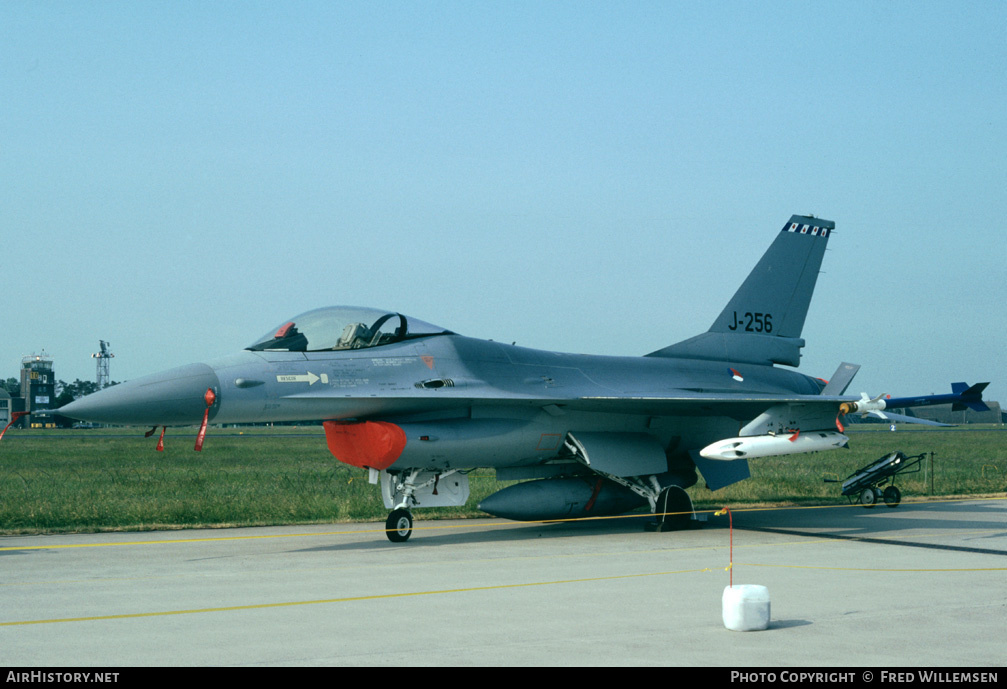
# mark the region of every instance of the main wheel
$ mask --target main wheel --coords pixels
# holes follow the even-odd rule
[[[866,508],[872,508],[876,504],[878,496],[877,493],[873,487],[867,487],[861,492],[860,499],[862,505]]]
[[[899,506],[901,499],[901,494],[899,489],[895,485],[890,485],[883,491],[883,499],[886,506],[893,508]]]
[[[391,512],[386,521],[386,535],[391,542],[404,542],[408,540],[411,535],[413,527],[413,518],[410,512],[406,509],[398,509]]]
[[[686,529],[690,528],[693,509],[691,500],[686,491],[678,486],[669,486],[661,491],[657,501],[656,512],[658,513],[657,520],[650,528],[660,532]]]

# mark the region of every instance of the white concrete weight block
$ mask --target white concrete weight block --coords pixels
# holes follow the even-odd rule
[[[722,600],[722,614],[725,627],[734,631],[754,631],[767,629],[770,621],[770,598],[768,590],[765,586],[755,585],[737,585],[724,588]]]

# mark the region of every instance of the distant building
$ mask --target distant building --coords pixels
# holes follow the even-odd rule
[[[11,397],[4,387],[0,387],[0,428],[5,427],[10,421],[12,408],[11,401],[12,403]]]
[[[21,394],[24,401],[24,411],[36,412],[55,408],[56,400],[55,387],[56,381],[53,370],[53,358],[43,353],[23,357],[21,373]],[[35,428],[48,427],[54,427],[52,416],[31,418],[31,427]]]

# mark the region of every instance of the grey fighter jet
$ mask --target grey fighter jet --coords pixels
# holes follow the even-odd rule
[[[841,418],[848,413],[891,415],[883,409],[946,402],[982,409],[982,387],[955,383],[954,394],[896,400],[843,395],[858,366],[842,364],[829,384],[785,367],[797,367],[804,342],[800,335],[834,222],[794,215],[707,332],[640,357],[600,356],[543,351],[472,338],[399,313],[356,307],[328,307],[306,312],[274,327],[244,350],[217,360],[185,366],[110,387],[65,406],[58,412],[78,420],[159,427],[202,424],[196,447],[201,447],[206,424],[322,420],[328,447],[338,461],[369,470],[371,482],[379,485],[389,514],[386,531],[392,541],[406,541],[412,532],[414,508],[464,504],[469,496],[467,472],[476,467],[494,468],[498,479],[520,481],[484,499],[479,509],[501,517],[520,520],[545,520],[618,514],[649,505],[656,531],[688,526],[693,508],[685,489],[697,482],[697,469],[714,491],[750,476],[746,459],[827,450],[847,446]]]

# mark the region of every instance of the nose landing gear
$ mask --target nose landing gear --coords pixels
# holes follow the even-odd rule
[[[391,542],[402,543],[409,539],[413,530],[413,517],[410,507],[439,507],[465,505],[469,496],[469,486],[466,473],[458,470],[422,469],[408,469],[394,472],[383,470],[379,473],[374,471],[375,479],[381,483],[382,495],[385,506],[391,510],[386,522],[386,536]]]

